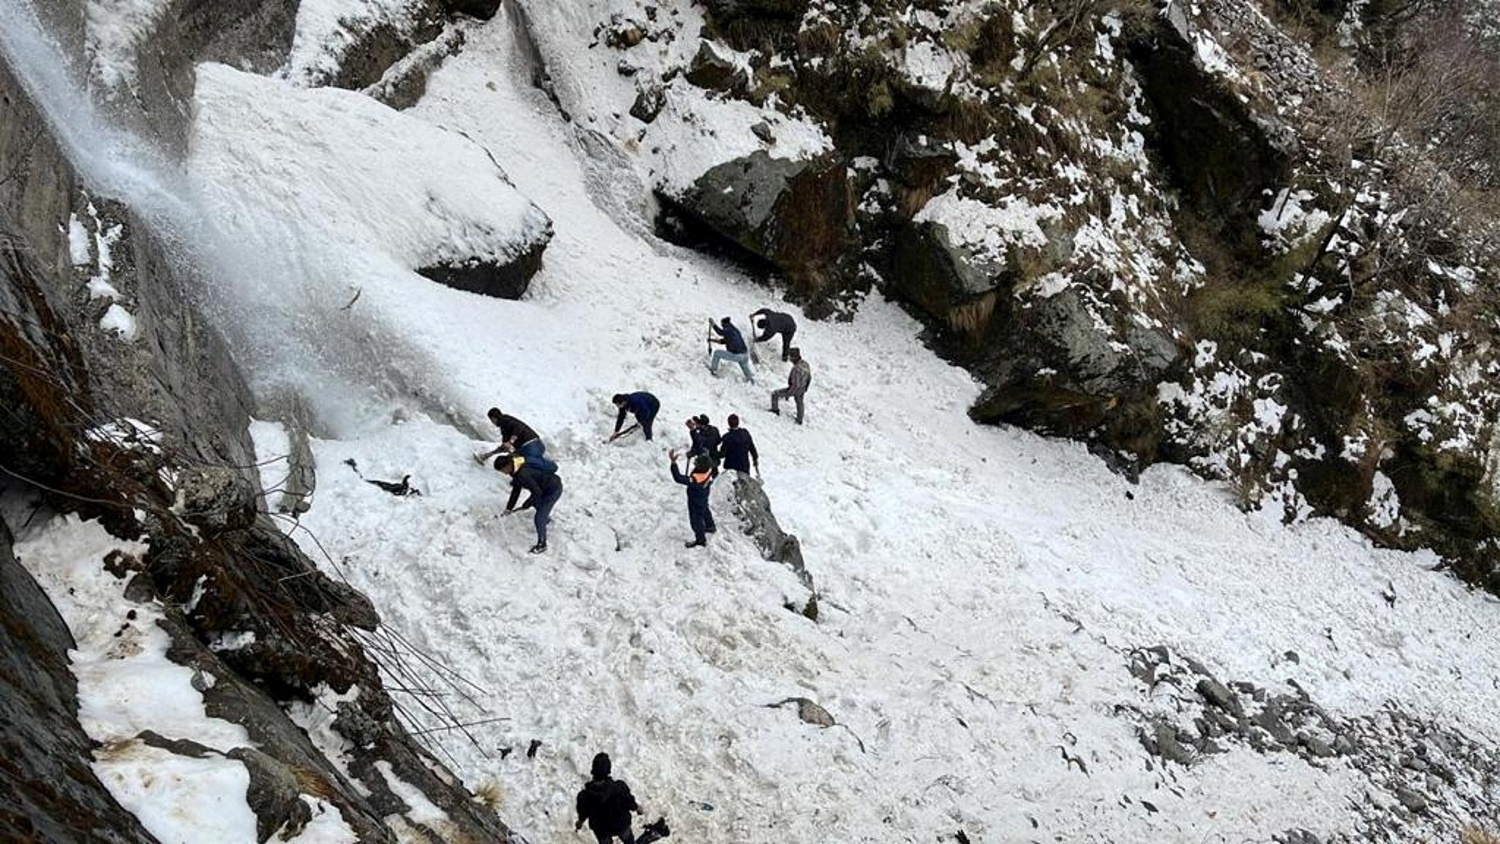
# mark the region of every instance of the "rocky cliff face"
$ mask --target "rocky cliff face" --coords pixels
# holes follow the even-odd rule
[[[1261,7],[1234,0],[1188,6],[1107,0],[1046,4],[928,2],[848,4],[810,1],[782,3],[707,2],[702,20],[622,3],[596,3],[596,44],[630,81],[616,106],[615,136],[649,140],[675,104],[697,97],[749,107],[759,119],[737,129],[756,150],[691,175],[658,164],[656,189],[671,220],[694,244],[713,237],[764,265],[812,315],[832,314],[872,287],[904,301],[929,326],[932,345],[979,376],[989,388],[972,409],[973,418],[1086,439],[1126,472],[1156,460],[1181,461],[1232,485],[1244,506],[1337,517],[1396,547],[1436,547],[1469,581],[1497,588],[1493,454],[1495,399],[1486,376],[1496,370],[1489,199],[1481,89],[1496,65],[1473,8],[1458,16],[1428,8],[1407,24],[1375,5]],[[788,144],[795,121],[817,125],[827,140],[813,152]],[[1425,147],[1412,145],[1429,124],[1446,127]]]
[[[361,594],[324,574],[266,517],[247,428],[252,399],[222,340],[194,307],[192,264],[131,207],[92,195],[27,92],[0,62],[0,404],[1,490],[45,512],[73,513],[100,520],[117,538],[145,543],[145,554],[116,556],[111,564],[130,601],[160,613],[173,660],[208,678],[202,690],[208,715],[241,726],[250,742],[242,747],[207,747],[188,737],[145,732],[120,739],[187,757],[222,756],[245,765],[260,839],[295,834],[309,821],[306,794],[333,805],[360,841],[511,841],[510,832],[404,730],[366,643],[380,643],[379,618]],[[68,631],[10,552],[9,533],[0,526],[0,577],[5,580],[6,665],[9,786],[0,825],[24,840],[152,840],[133,817],[120,808],[89,771],[94,752],[80,728],[67,661]],[[203,4],[186,4],[145,48],[176,60],[141,64],[164,73],[161,101],[141,79],[142,102],[170,102],[175,78],[199,55],[236,56],[252,64],[285,47],[287,8],[267,3],[218,22]],[[330,693],[339,697],[326,732],[345,748],[315,741],[287,714]],[[179,123],[148,108],[133,119],[152,122],[163,138],[181,134]],[[223,648],[225,636],[245,644]]]

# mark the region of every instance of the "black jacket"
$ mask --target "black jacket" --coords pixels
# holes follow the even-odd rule
[[[546,473],[528,464],[524,464],[513,471],[511,495],[505,509],[514,509],[522,488],[531,494],[521,509],[527,509],[550,495],[560,494],[562,486],[560,478],[556,474]]]
[[[627,830],[631,823],[631,812],[640,809],[625,782],[606,777],[589,781],[577,795],[576,806],[579,820],[588,822],[591,830],[607,835]]]
[[[689,458],[700,455],[705,456],[711,460],[717,462],[720,456],[721,437],[717,428],[711,425],[700,425],[691,431],[692,445],[688,453]]]
[[[513,438],[516,445],[522,445],[538,437],[537,433],[527,424],[515,417],[500,413],[499,420],[496,424],[501,433],[501,442],[507,441]]]
[[[763,342],[778,334],[790,335],[796,332],[796,323],[794,318],[788,314],[763,308],[751,313],[752,322],[757,317],[763,318],[760,324],[761,335],[756,337],[757,342]]]
[[[750,472],[752,459],[758,463],[758,454],[750,433],[745,428],[733,428],[723,435],[720,447],[724,469]]]

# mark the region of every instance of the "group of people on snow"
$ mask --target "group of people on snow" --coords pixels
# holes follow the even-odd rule
[[[682,470],[678,466],[678,450],[669,450],[670,471],[674,481],[686,487],[689,522],[694,537],[685,547],[703,547],[716,526],[708,503],[713,480],[723,471],[732,471],[742,479],[759,473],[759,457],[751,433],[742,426],[738,414],[727,418],[728,430],[722,436],[705,413],[686,420],[691,441]],[[523,421],[492,407],[487,418],[500,430],[500,443],[492,450],[474,456],[482,463],[494,458],[494,468],[511,478],[512,487],[504,514],[532,509],[537,538],[529,553],[538,554],[547,551],[547,524],[564,488],[556,464],[545,456],[546,445],[536,431]],[[797,326],[791,315],[763,308],[750,315],[760,333],[755,342],[765,342],[780,335],[783,361],[792,363],[786,387],[772,391],[770,412],[780,415],[780,402],[790,398],[796,403],[796,423],[804,422],[804,396],[811,382],[811,370],[797,347],[791,345]],[[613,432],[605,442],[613,442],[639,429],[646,441],[653,441],[653,428],[661,402],[649,392],[616,393],[611,400],[617,411]],[[752,350],[729,316],[710,323],[709,342],[725,347],[711,352],[707,365],[713,375],[724,360],[739,364],[747,382],[755,383],[751,366]],[[522,491],[529,494],[517,507]],[[634,417],[634,423],[626,428],[627,417]]]
[[[710,506],[711,486],[720,473],[733,472],[740,480],[759,475],[759,455],[753,437],[735,413],[727,417],[727,430],[721,434],[706,413],[685,420],[691,442],[681,469],[677,449],[669,449],[669,469],[674,482],[685,486],[689,523],[694,538],[685,547],[704,547],[716,526]],[[494,468],[512,479],[505,514],[532,509],[537,540],[529,552],[537,555],[547,550],[547,527],[564,487],[556,463],[546,457],[546,444],[529,424],[493,407],[486,415],[500,433],[500,442],[494,449],[474,455],[481,464],[493,459]],[[576,797],[577,831],[587,823],[600,844],[618,840],[624,844],[645,844],[670,835],[664,819],[646,826],[639,840],[632,831],[632,814],[642,811],[625,782],[611,778],[611,760],[606,753],[594,756],[590,779]],[[754,340],[758,343],[781,337],[781,360],[792,364],[786,387],[772,391],[770,411],[779,415],[782,400],[795,401],[797,425],[804,422],[804,396],[811,382],[811,369],[792,342],[797,324],[790,315],[763,308],[750,315],[760,333]],[[659,399],[647,391],[614,394],[612,402],[618,412],[612,435],[605,442],[613,442],[639,429],[646,441],[653,441],[653,426],[661,407]],[[715,376],[723,360],[738,364],[747,383],[756,383],[751,365],[754,352],[728,316],[710,323],[709,343],[724,347],[711,352],[706,365]],[[634,417],[633,425],[624,426],[628,417]],[[517,505],[523,491],[529,495]]]

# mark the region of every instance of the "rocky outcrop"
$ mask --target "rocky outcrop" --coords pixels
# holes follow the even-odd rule
[[[10,841],[71,841],[88,839],[117,844],[154,841],[135,818],[118,805],[92,772],[92,745],[77,722],[77,685],[69,668],[68,652],[74,645],[67,627],[39,586],[13,556],[8,528],[0,521],[0,691],[0,722],[7,726],[0,734],[0,752],[6,763],[0,766],[0,838]]]
[[[820,274],[838,259],[848,242],[853,208],[845,165],[833,158],[793,160],[775,157],[763,150],[709,169],[681,196],[662,196],[663,202],[697,220],[741,248],[785,272],[804,293],[818,288]]]
[[[248,429],[250,398],[238,370],[185,291],[184,263],[173,263],[130,208],[90,199],[19,85],[0,67],[0,268],[7,282],[0,286],[0,402],[0,462],[54,510],[97,519],[115,535],[148,544],[144,559],[117,553],[104,563],[113,574],[130,578],[127,598],[160,606],[173,641],[171,657],[198,669],[210,714],[244,725],[258,747],[226,751],[246,765],[262,835],[301,821],[305,805],[289,788],[334,803],[365,841],[394,841],[396,826],[413,841],[508,841],[513,836],[406,733],[361,637],[379,634],[379,617],[361,593],[323,573],[258,509],[259,486]],[[133,820],[118,813],[87,773],[87,744],[78,730],[70,685],[33,673],[34,693],[5,697],[35,748],[6,754],[23,785],[8,798],[20,804],[17,829],[72,823],[61,811],[102,819],[93,833],[121,841],[143,840]],[[0,619],[34,662],[66,651],[56,618],[23,582],[5,583]],[[361,770],[346,777],[284,710],[316,700],[327,689],[347,695],[330,730],[356,746]],[[402,816],[411,808],[370,794],[389,790],[387,769],[445,811],[448,823],[434,830]],[[204,752],[187,737],[139,737],[189,753]],[[11,578],[9,551],[0,554],[0,576]],[[45,840],[72,840],[65,832]]]
[[[798,537],[784,531],[776,519],[763,486],[759,480],[752,478],[737,478],[732,485],[735,497],[734,510],[743,524],[745,533],[752,537],[766,559],[781,563],[793,571],[809,591],[814,591],[813,579],[805,566]]]
[[[543,253],[551,235],[549,224],[545,237],[532,240],[517,256],[507,261],[483,260],[474,258],[458,263],[442,263],[416,269],[419,274],[438,283],[461,290],[506,299],[519,299],[524,295],[533,276],[541,269]]]
[[[1289,754],[1316,768],[1346,767],[1368,782],[1364,798],[1353,803],[1359,822],[1352,834],[1332,837],[1329,842],[1404,841],[1415,837],[1454,838],[1469,824],[1488,829],[1500,822],[1500,811],[1486,793],[1500,771],[1500,757],[1492,748],[1440,724],[1412,715],[1393,705],[1367,715],[1340,718],[1329,714],[1293,681],[1291,693],[1275,693],[1245,682],[1222,683],[1204,664],[1162,645],[1132,651],[1128,669],[1143,685],[1149,698],[1170,700],[1174,715],[1136,710],[1140,741],[1148,753],[1174,765],[1193,766],[1214,755],[1239,747],[1263,754]],[[1292,830],[1277,838],[1289,842],[1319,840],[1303,830]],[[1301,658],[1290,650],[1281,658],[1294,663]],[[1163,768],[1163,780],[1172,775]]]
[[[1263,194],[1287,183],[1297,148],[1295,132],[1227,83],[1222,74],[1206,66],[1195,45],[1195,32],[1181,8],[1173,4],[1165,14],[1136,20],[1144,23],[1133,28],[1128,43],[1132,63],[1139,72],[1145,95],[1157,119],[1152,121],[1148,135],[1165,170],[1174,179],[1187,211],[1200,219],[1221,238],[1235,241],[1242,247],[1256,248],[1254,219],[1259,210]]]

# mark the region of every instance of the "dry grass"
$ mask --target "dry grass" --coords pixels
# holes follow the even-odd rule
[[[474,798],[491,811],[498,812],[503,805],[505,796],[504,791],[499,781],[492,778],[487,778],[473,789]]]
[[[1478,827],[1471,826],[1463,829],[1460,834],[1460,844],[1500,844],[1500,835],[1485,830]]]

